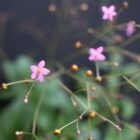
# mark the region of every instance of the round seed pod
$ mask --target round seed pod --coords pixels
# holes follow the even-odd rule
[[[86,72],[86,76],[89,77],[91,77],[93,74],[92,70],[87,70]]]
[[[90,118],[94,118],[96,116],[96,112],[94,111],[89,111],[88,114],[89,119]]]
[[[54,4],[50,4],[48,8],[49,12],[55,12],[56,10],[56,5]]]
[[[123,2],[122,6],[124,9],[128,9],[129,5],[130,4],[126,1],[124,2]]]
[[[54,131],[54,135],[60,135],[61,133],[62,132],[58,129],[57,129],[55,130]]]
[[[7,90],[8,88],[7,84],[6,83],[2,83],[1,87],[2,87],[3,90]]]
[[[119,112],[119,108],[117,106],[113,106],[112,108],[112,112],[115,114],[117,114]]]
[[[76,64],[73,64],[71,67],[71,71],[75,72],[78,71],[79,68],[78,67]]]
[[[102,82],[102,77],[101,76],[97,76],[96,79],[97,82]]]
[[[75,48],[79,49],[80,47],[81,49],[82,43],[80,41],[76,41],[78,42],[75,42]]]

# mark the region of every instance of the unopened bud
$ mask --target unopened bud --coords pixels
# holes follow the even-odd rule
[[[75,44],[75,48],[79,49],[80,47],[81,49],[82,43],[79,41],[77,41]]]
[[[77,130],[77,134],[80,135],[80,130]]]
[[[88,9],[89,8],[87,3],[82,3],[80,7],[81,10],[83,11],[87,11]]]
[[[124,9],[128,9],[129,5],[127,1],[126,1],[124,2],[123,2],[122,6]]]
[[[71,71],[75,71],[74,72],[78,71],[78,66],[75,64],[74,63],[71,67]]]
[[[94,118],[96,116],[96,112],[94,111],[89,111],[88,114],[89,119],[90,118]]]
[[[88,140],[93,140],[93,138],[94,137],[90,136],[89,135]]]
[[[97,76],[96,79],[97,82],[102,82],[102,77],[101,76]]]
[[[22,131],[16,131],[15,134],[16,136],[20,136],[24,134],[23,133]]]
[[[2,83],[1,87],[2,87],[3,90],[7,90],[8,88],[7,84],[6,83]]]
[[[55,130],[54,131],[54,135],[60,135],[61,133],[62,132],[58,129],[57,129]]]
[[[91,77],[93,74],[92,70],[87,70],[86,72],[86,76],[89,77]]]
[[[50,4],[48,8],[49,11],[51,12],[55,12],[56,10],[56,5],[54,4]]]
[[[28,96],[25,96],[24,100],[24,104],[25,102],[27,105],[28,101]]]

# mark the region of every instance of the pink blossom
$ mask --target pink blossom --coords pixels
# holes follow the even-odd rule
[[[126,34],[128,37],[132,36],[132,35],[135,31],[136,30],[135,27],[135,22],[131,21],[129,22],[128,23],[126,29]]]
[[[115,6],[113,5],[109,6],[111,7],[102,6],[102,8],[101,8],[103,13],[103,17],[101,17],[105,20],[108,20],[113,21],[113,19],[117,14],[117,12],[115,10]]]
[[[90,55],[88,59],[91,61],[104,61],[106,59],[104,55],[102,53],[104,50],[105,49],[101,46],[96,49],[92,48],[89,49],[89,55]]]
[[[44,81],[44,77],[42,76],[47,75],[50,73],[50,70],[46,68],[44,68],[45,64],[45,61],[43,60],[39,62],[38,66],[32,65],[30,67],[31,72],[32,70],[31,79],[37,79],[41,82]]]

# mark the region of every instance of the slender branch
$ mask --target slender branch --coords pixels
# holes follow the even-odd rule
[[[140,88],[139,88],[131,81],[125,76],[121,76],[131,85],[139,92],[140,92]]]

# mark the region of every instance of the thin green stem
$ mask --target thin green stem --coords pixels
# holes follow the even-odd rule
[[[107,104],[114,118],[117,123],[120,123],[120,119],[118,117],[115,113],[113,113],[112,109],[112,105],[110,100],[109,100],[108,96],[107,96],[103,93],[102,92],[104,91],[102,91],[98,93],[101,93]]]
[[[129,124],[123,121],[120,122],[124,125],[124,126],[128,128],[134,132],[140,135],[140,130],[139,130],[135,127],[132,126],[132,124]]]
[[[131,85],[139,92],[140,92],[140,88],[139,88],[131,81],[125,76],[123,75],[122,77]]]
[[[35,109],[34,115],[32,129],[32,133],[34,136],[35,133],[37,121],[38,116],[41,105],[45,95],[44,89],[39,100],[37,104],[36,111]]]
[[[86,83],[87,89],[87,96],[88,108],[89,110],[91,108],[90,97],[90,96],[89,83],[88,82]]]
[[[8,83],[5,84],[8,86],[16,84],[25,83],[34,82],[34,80],[28,79],[26,80],[22,80],[14,82]]]
[[[26,95],[28,97],[30,94],[34,86],[36,81],[34,81],[28,91]]]
[[[81,99],[76,96],[72,91],[61,82],[58,82],[59,85],[64,89],[72,96],[86,109],[87,109],[87,106],[83,103]]]
[[[78,121],[79,119],[80,118],[76,119],[69,123],[59,129],[60,131],[66,127]]]
[[[92,136],[91,127],[91,119],[88,119],[88,126],[89,136]]]
[[[116,124],[112,121],[103,116],[97,112],[96,111],[97,116],[102,119],[102,120],[107,122],[111,124],[119,131],[123,130],[119,127],[120,126]]]

